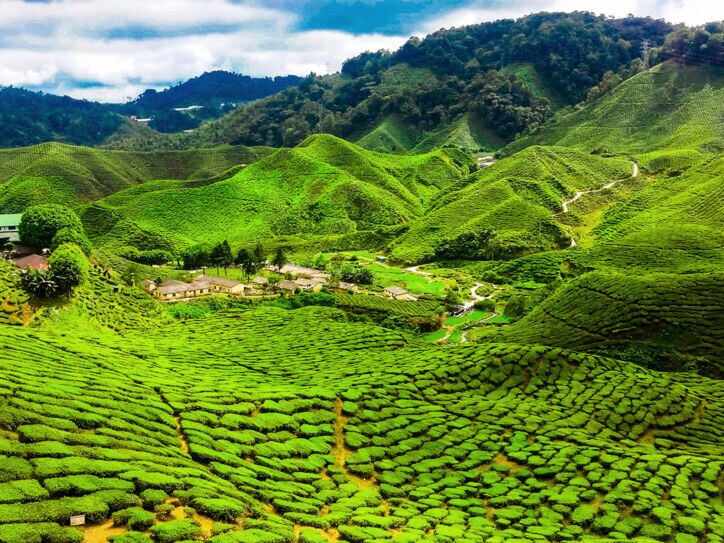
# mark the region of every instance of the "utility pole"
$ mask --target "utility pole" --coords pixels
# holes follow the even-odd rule
[[[641,48],[642,46],[643,66],[643,70],[647,70],[649,67],[650,48],[651,44],[650,41],[645,39],[642,43]]]

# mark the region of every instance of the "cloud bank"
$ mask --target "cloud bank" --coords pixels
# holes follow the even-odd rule
[[[224,69],[256,76],[337,72],[344,60],[366,50],[396,49],[412,34],[422,35],[438,29],[542,11],[590,10],[618,16],[645,15],[691,24],[724,18],[723,8],[708,0],[610,0],[604,4],[591,0],[466,1],[462,0],[281,0],[254,1],[232,0],[52,0],[42,1],[0,0],[0,85],[14,85],[95,100],[119,102],[135,96],[147,88],[162,88],[210,70]]]

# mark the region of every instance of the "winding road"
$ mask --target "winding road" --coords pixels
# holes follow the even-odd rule
[[[638,165],[635,162],[631,161],[633,168],[633,172],[629,177],[615,180],[610,182],[598,189],[580,191],[575,194],[573,198],[562,203],[562,211],[554,214],[551,216],[555,217],[569,212],[569,205],[576,201],[586,194],[598,193],[611,188],[617,184],[630,179],[634,178],[638,175],[639,169]],[[575,247],[576,243],[575,239],[571,237],[571,247]]]

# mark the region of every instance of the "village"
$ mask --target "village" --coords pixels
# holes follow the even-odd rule
[[[187,300],[217,294],[224,294],[239,297],[253,297],[273,295],[288,296],[306,292],[320,292],[324,290],[336,294],[355,294],[364,293],[377,295],[396,300],[409,301],[417,301],[416,297],[400,286],[388,286],[381,292],[366,292],[354,283],[342,281],[332,281],[330,274],[321,270],[292,264],[286,264],[280,268],[269,265],[264,269],[274,275],[268,276],[258,275],[246,283],[241,281],[202,273],[194,277],[191,282],[169,279],[158,284],[151,280],[144,280],[141,287],[160,301],[174,301]]]

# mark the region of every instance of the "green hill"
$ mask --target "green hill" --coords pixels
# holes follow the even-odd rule
[[[97,241],[114,243],[147,233],[167,246],[178,247],[197,242],[227,239],[236,244],[285,235],[339,235],[408,223],[422,213],[438,192],[466,175],[472,158],[459,151],[438,151],[424,155],[401,157],[370,152],[331,136],[312,136],[295,148],[280,150],[239,172],[231,178],[202,186],[176,181],[161,181],[124,190],[100,201],[83,210],[83,219],[88,231]]]
[[[0,150],[0,212],[18,212],[31,205],[51,202],[74,206],[103,197],[128,187],[154,179],[200,179],[217,175],[239,164],[253,162],[271,151],[263,148],[230,147],[214,149],[175,152],[171,151],[147,153],[101,150],[54,143],[47,143],[31,147]]]
[[[404,126],[398,116],[390,116],[385,119],[371,131],[356,141],[356,145],[372,151],[391,153],[402,153],[413,147],[414,138],[409,132],[408,128]]]
[[[723,525],[718,503],[721,490],[722,448],[719,438],[724,412],[717,382],[707,378],[652,372],[629,363],[552,348],[499,344],[441,349],[367,323],[352,322],[339,310],[313,307],[290,311],[269,307],[236,311],[119,335],[56,326],[37,329],[0,329],[3,355],[0,365],[0,453],[1,465],[0,542],[15,543],[44,540],[80,543],[82,534],[66,525],[70,515],[83,514],[101,535],[111,533],[97,524],[114,515],[122,533],[130,516],[137,531],[149,527],[165,539],[210,537],[212,527],[232,531],[209,539],[214,543],[308,541],[391,541],[572,540],[603,537],[668,542],[668,534],[682,530],[715,541]],[[169,502],[175,518],[190,516],[184,523],[152,514],[155,506]]]
[[[498,256],[513,255],[570,245],[570,236],[552,214],[561,210],[561,202],[581,188],[601,186],[607,181],[630,176],[632,167],[631,162],[621,158],[607,159],[562,147],[541,147],[533,146],[478,172],[466,187],[442,195],[426,215],[412,224],[409,230],[393,245],[392,256],[406,262],[414,262],[430,258],[437,243],[444,239],[452,239],[463,233],[489,228],[497,232],[499,241]]]
[[[645,364],[658,365],[664,370],[697,369],[719,378],[724,374],[724,366],[721,361],[724,354],[724,315],[714,301],[724,296],[724,275],[720,273],[696,274],[657,274],[635,275],[601,271],[585,274],[559,290],[524,318],[499,332],[482,333],[480,337],[491,340],[530,344],[541,344],[588,351],[607,351]]]
[[[506,150],[511,153],[532,144],[571,146],[589,151],[600,149],[610,152],[641,155],[641,165],[655,169],[696,162],[704,154],[721,151],[724,132],[724,70],[710,66],[684,66],[673,61],[667,61],[627,80],[601,98],[564,116],[557,118],[533,135],[515,141]]]

